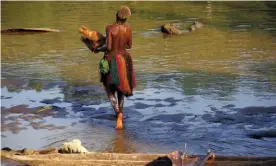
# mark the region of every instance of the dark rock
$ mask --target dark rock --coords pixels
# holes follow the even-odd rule
[[[41,102],[41,103],[48,104],[61,103],[63,102],[59,99],[61,98],[55,98],[53,99],[46,99],[42,101]]]
[[[183,33],[173,24],[169,23],[166,23],[162,25],[161,28],[161,32],[166,34],[175,35],[179,35]]]
[[[272,113],[276,113],[276,106],[273,106],[269,107],[248,107],[244,108],[239,111],[240,113],[250,115],[257,114]]]
[[[262,139],[264,137],[272,138],[276,138],[276,129],[273,129],[269,130],[265,130],[257,131],[249,134],[247,135],[251,138],[258,139]]]
[[[2,150],[9,151],[13,150],[12,149],[8,147],[4,147],[3,149],[2,147]]]
[[[140,102],[136,102],[138,103],[135,103],[135,108],[138,109],[145,109],[151,107],[151,105],[145,104]]]
[[[180,123],[183,119],[185,116],[185,114],[164,114],[160,115],[154,116],[145,120],[148,121],[158,121],[167,122],[171,122]]]

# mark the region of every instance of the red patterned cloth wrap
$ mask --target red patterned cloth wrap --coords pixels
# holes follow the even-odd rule
[[[109,73],[105,74],[106,75],[101,74],[101,82],[102,82],[106,85],[115,85],[115,86],[119,91],[123,92],[126,97],[134,95],[133,94],[133,89],[134,89],[136,85],[136,81],[135,76],[133,65],[131,54],[127,52],[123,52],[125,53],[119,54],[111,53],[107,55],[105,55],[107,59],[109,62],[110,68]]]

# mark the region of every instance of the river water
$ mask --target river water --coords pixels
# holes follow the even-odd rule
[[[157,153],[166,153],[176,150],[184,150],[184,144],[187,143],[187,153],[203,154],[210,150],[219,155],[243,155],[276,156],[276,22],[276,10],[274,2],[114,2],[1,2],[1,28],[38,27],[60,29],[58,33],[15,35],[1,34],[1,147],[8,146],[12,148],[33,148],[58,147],[63,142],[78,138],[89,151],[130,153],[134,152]],[[85,25],[90,29],[105,33],[105,25],[114,23],[116,10],[122,5],[131,7],[132,15],[129,20],[133,33],[133,46],[131,50],[138,84],[132,97],[127,98],[125,102],[125,128],[122,132],[114,130],[115,120],[111,107],[100,83],[97,68],[102,54],[92,54],[80,41],[80,35],[77,31],[80,25]],[[202,29],[179,36],[165,38],[157,29],[165,22],[174,23],[185,29],[195,21],[200,21],[205,25]]]

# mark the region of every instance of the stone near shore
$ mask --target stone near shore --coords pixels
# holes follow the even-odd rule
[[[86,148],[81,145],[81,141],[77,139],[74,140],[70,142],[64,142],[60,148],[51,148],[39,150],[29,149],[25,148],[21,150],[12,150],[11,148],[7,147],[2,148],[2,152],[9,153],[7,154],[14,155],[32,155],[47,154],[51,154],[64,153],[68,154],[79,153],[87,153],[88,151]]]
[[[59,148],[58,152],[61,153],[84,153],[88,152],[86,148],[85,148],[81,145],[81,141],[77,139],[74,140],[70,142],[67,142],[63,143],[61,147]]]

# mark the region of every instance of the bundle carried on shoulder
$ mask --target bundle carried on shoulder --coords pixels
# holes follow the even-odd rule
[[[81,37],[81,41],[93,52],[94,52],[96,48],[102,47],[105,43],[106,41],[106,37],[101,34],[100,32],[94,31],[89,30],[86,26],[82,25],[79,29],[79,31],[82,35]]]

